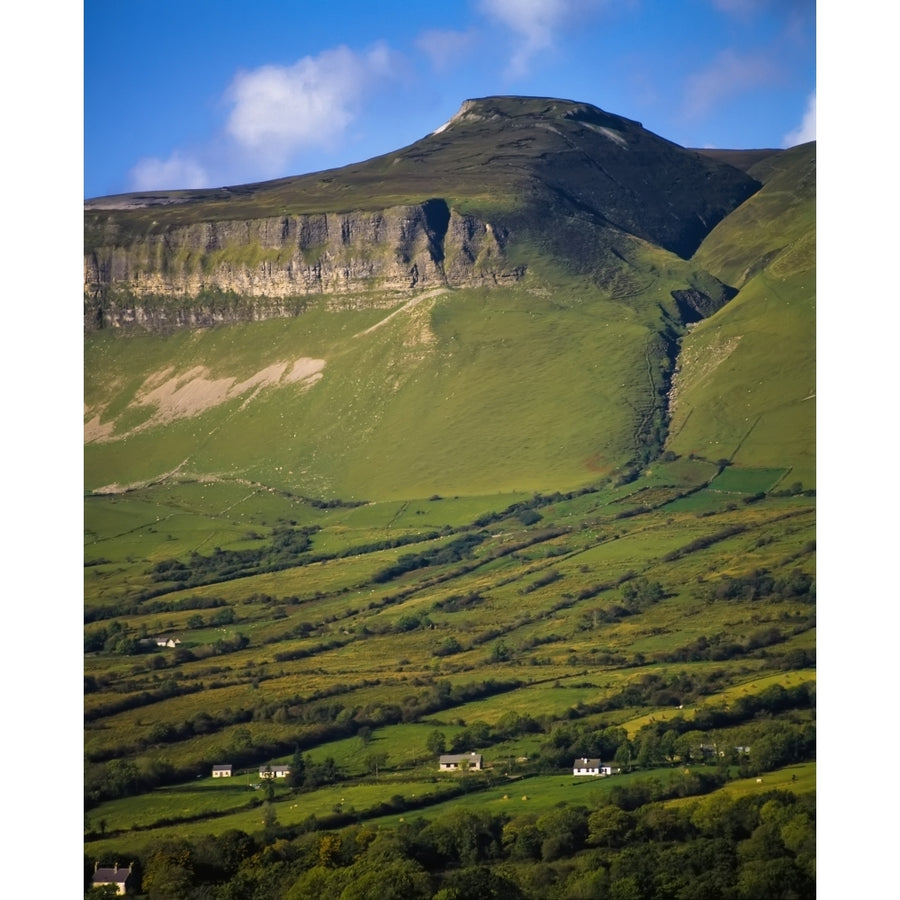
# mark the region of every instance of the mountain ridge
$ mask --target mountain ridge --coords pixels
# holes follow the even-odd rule
[[[542,98],[497,97],[466,101],[450,121],[422,139],[397,151],[339,169],[220,190],[143,193],[85,203],[85,328],[139,324],[167,327],[230,320],[225,313],[194,308],[190,301],[210,293],[221,308],[235,307],[234,296],[278,299],[313,294],[407,290],[515,282],[545,256],[558,260],[569,270],[598,275],[600,282],[616,282],[629,257],[646,241],[687,260],[714,225],[762,186],[735,167],[661,139],[635,122],[586,104]],[[290,313],[285,304],[259,302],[237,318]],[[160,298],[185,300],[174,317],[159,314]]]
[[[668,447],[714,459],[758,454],[735,395],[744,376],[736,369],[722,381],[715,427],[705,416],[704,356],[726,360],[717,378],[745,354],[765,356],[751,333],[716,339],[733,306],[740,321],[749,321],[741,293],[761,292],[760,305],[786,272],[798,272],[788,334],[798,347],[812,346],[805,322],[814,286],[808,248],[814,245],[814,145],[785,151],[690,151],[644,131],[639,124],[584,104],[541,98],[490,98],[464,104],[454,122],[406,148],[353,166],[246,187],[243,200],[202,199],[173,207],[85,212],[85,333],[91,369],[86,387],[85,434],[89,489],[222,471],[321,497],[483,491],[495,487],[574,488],[601,474],[632,477]],[[806,397],[812,382],[805,350],[798,364],[769,359],[762,373],[767,405],[784,399],[777,368],[794,371]],[[265,453],[240,435],[241,421],[254,409],[267,420],[278,445]],[[633,231],[697,240],[697,227],[705,237],[688,258]],[[295,360],[320,360],[315,382],[291,382],[286,365]],[[811,479],[809,419],[805,414],[793,445]],[[163,427],[158,406],[175,402],[194,412]],[[327,196],[344,198],[357,213],[314,212]],[[195,444],[188,433],[203,421],[216,442]],[[722,203],[734,209],[715,222],[701,213]],[[669,398],[677,369],[682,400],[672,410]],[[116,333],[148,339],[130,343],[127,360]],[[777,305],[767,313],[772,328],[789,310]],[[702,338],[709,350],[685,356],[684,349]],[[556,436],[534,434],[555,418]],[[130,387],[113,377],[115,370],[131,372]],[[199,404],[185,400],[189,391],[209,397]],[[725,155],[752,171],[710,158]],[[136,347],[147,347],[146,364],[133,355]],[[658,198],[653,185],[672,182]],[[707,194],[694,196],[698,176]]]

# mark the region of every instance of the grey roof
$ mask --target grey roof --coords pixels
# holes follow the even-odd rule
[[[454,754],[445,754],[440,756],[440,763],[447,763],[460,762],[464,760],[470,761],[483,759],[482,755],[471,752],[472,753]]]
[[[595,768],[600,767],[602,761],[598,758],[576,758],[572,767],[579,768]]]
[[[220,765],[213,765],[213,771],[231,770],[233,765],[227,764],[222,764]]]
[[[93,876],[93,883],[124,883],[131,874],[130,867],[98,867]]]

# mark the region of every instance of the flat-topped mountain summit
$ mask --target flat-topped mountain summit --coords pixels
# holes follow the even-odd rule
[[[760,188],[761,183],[736,167],[662,139],[635,122],[584,103],[542,98],[495,97],[466,101],[450,121],[408,147],[347,167],[255,184],[206,190],[144,192],[90,200],[85,203],[85,282],[87,327],[115,321],[122,303],[145,307],[146,299],[163,296],[198,297],[213,290],[271,299],[333,291],[419,288],[514,281],[550,257],[570,271],[594,273],[609,284],[640,241],[688,258],[717,223]]]

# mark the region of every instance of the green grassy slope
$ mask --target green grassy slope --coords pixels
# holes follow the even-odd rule
[[[85,421],[95,426],[85,450],[87,489],[148,482],[168,476],[248,479],[312,496],[365,499],[568,489],[621,469],[657,439],[670,351],[660,336],[678,316],[671,292],[696,280],[690,266],[669,254],[647,248],[638,252],[652,264],[620,299],[588,281],[571,276],[552,282],[528,280],[519,288],[450,291],[418,296],[402,308],[331,311],[324,301],[297,318],[166,335],[134,335],[121,340],[101,333],[85,339]],[[290,381],[289,362],[319,359],[316,382]],[[274,366],[276,375],[265,385],[259,379]]]
[[[815,144],[806,144],[766,160],[753,170],[766,182],[763,189],[717,227],[703,243],[693,260],[726,282],[740,286],[740,294],[710,318],[696,325],[684,340],[672,406],[672,420],[668,448],[679,454],[695,453],[712,459],[724,458],[746,466],[792,466],[788,481],[800,481],[807,487],[815,486]]]

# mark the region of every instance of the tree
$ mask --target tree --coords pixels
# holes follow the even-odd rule
[[[772,900],[776,900],[802,897],[815,898],[815,885],[809,885],[791,858],[782,856],[777,858],[748,860],[740,868],[737,880],[737,896],[743,900],[757,900],[762,897]]]
[[[306,776],[306,766],[304,757],[301,751],[297,748],[292,756],[290,764],[290,771],[287,781],[289,787],[295,790],[301,787],[305,784]]]
[[[328,833],[323,835],[320,840],[318,850],[318,859],[319,865],[329,868],[337,868],[341,863],[341,856],[343,848],[343,844],[341,836],[337,834]]]
[[[479,866],[448,873],[444,887],[434,895],[434,900],[524,900],[524,895],[519,887],[512,881],[493,871],[488,866]]]
[[[541,858],[542,835],[536,824],[537,818],[536,814],[528,814],[514,817],[503,827],[502,838],[504,848],[511,859],[524,860],[537,860]]]
[[[673,729],[668,729],[659,737],[659,751],[667,761],[672,761],[676,755],[675,746],[678,737],[678,733]]]
[[[615,763],[625,771],[630,771],[631,763],[633,756],[630,741],[627,740],[620,744],[616,751],[614,759]]]
[[[116,798],[129,795],[137,791],[140,779],[137,768],[134,763],[126,759],[112,759],[106,765],[105,772],[106,788],[109,796]]]
[[[340,900],[427,900],[432,897],[431,880],[425,868],[414,860],[401,859],[388,861],[373,868],[368,866],[366,859],[352,866],[352,879],[340,895]]]
[[[582,848],[588,835],[587,815],[583,809],[564,807],[542,815],[537,821],[537,827],[543,838],[541,849],[542,858],[547,862],[572,855]]]
[[[274,774],[272,771],[271,765],[267,764],[263,776],[262,775],[265,786],[266,798],[269,804],[274,800],[275,792]]]
[[[588,835],[587,842],[594,846],[610,848],[615,848],[623,846],[629,833],[632,829],[632,820],[629,814],[617,806],[609,805],[600,808],[591,813],[588,818]]]
[[[444,732],[437,730],[430,732],[426,740],[426,747],[429,753],[435,756],[438,756],[446,752],[446,738]]]
[[[629,611],[636,612],[644,610],[664,597],[664,591],[662,585],[656,581],[650,581],[645,577],[639,577],[625,584],[622,593],[624,604]]]
[[[705,736],[704,732],[697,730],[690,730],[678,737],[675,742],[674,748],[676,754],[682,763],[688,763],[693,760],[698,760],[702,759],[702,752],[699,745],[705,741]]]
[[[211,626],[220,626],[232,624],[235,619],[234,610],[230,607],[223,607],[215,612],[210,620]]]
[[[143,888],[152,900],[178,900],[189,895],[193,882],[194,871],[193,846],[184,839],[170,839],[161,842],[151,849],[147,856],[143,880]]]
[[[458,653],[462,651],[462,646],[455,637],[450,636],[443,639],[434,651],[434,655],[440,657],[449,656]]]
[[[660,749],[659,740],[654,732],[648,731],[641,736],[636,761],[639,767],[644,768],[649,768],[659,761],[663,755]]]
[[[273,804],[271,800],[267,800],[264,806],[263,819],[263,830],[265,839],[268,844],[274,839],[276,830],[278,825],[276,812]]]
[[[383,768],[387,761],[388,757],[388,753],[384,751],[369,753],[366,757],[366,765],[369,772],[377,777],[380,768]]]
[[[502,639],[493,646],[491,653],[491,661],[496,662],[501,662],[509,660],[511,658],[512,652]]]
[[[309,898],[339,898],[348,878],[348,869],[334,869],[321,865],[316,865],[309,869],[294,883],[285,896],[285,900],[309,900]]]
[[[437,853],[448,862],[470,865],[500,854],[502,845],[502,823],[489,812],[475,809],[455,808],[431,822],[422,832],[422,838],[428,841]]]

